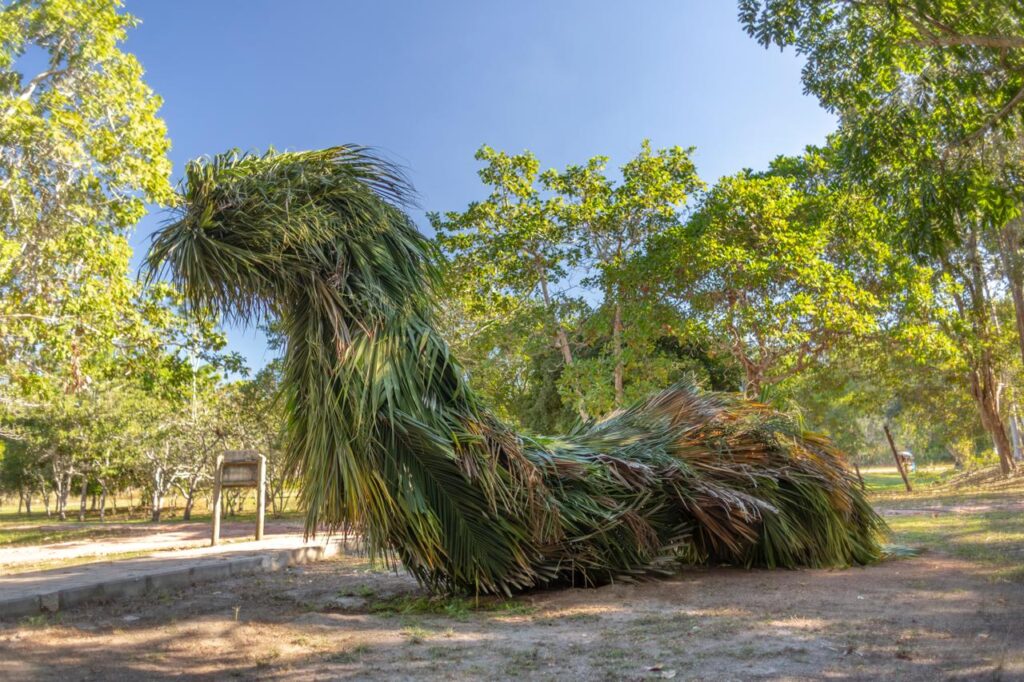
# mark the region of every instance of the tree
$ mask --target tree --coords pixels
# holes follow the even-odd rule
[[[275,359],[249,379],[235,382],[227,386],[223,392],[225,419],[232,426],[227,439],[243,449],[254,449],[265,457],[267,482],[266,493],[273,513],[278,516],[283,512],[289,496],[289,485],[292,479],[285,457],[285,416],[280,399],[282,367],[280,359]]]
[[[189,521],[196,498],[203,484],[210,479],[216,452],[223,448],[235,429],[230,412],[224,405],[225,393],[221,384],[224,374],[231,372],[247,373],[241,357],[236,352],[225,352],[226,338],[209,311],[183,306],[180,294],[165,284],[156,284],[150,287],[146,310],[157,344],[148,348],[139,372],[142,427],[149,435],[141,438],[151,494],[153,522],[160,521],[162,499],[173,487],[185,497],[184,519]]]
[[[564,358],[556,380],[565,403],[575,404],[581,416],[604,413],[645,395],[653,382],[663,387],[678,375],[671,362],[656,364],[649,361],[668,321],[652,319],[637,290],[645,284],[628,279],[632,271],[624,266],[649,237],[677,221],[687,198],[702,187],[687,149],[676,147],[656,151],[644,140],[639,154],[622,166],[620,183],[607,176],[607,157],[596,157],[581,165],[540,173],[538,161],[529,151],[515,157],[483,147],[476,157],[489,163],[479,174],[493,188],[487,200],[472,203],[464,213],[431,214],[446,263],[445,275],[457,302],[445,302],[442,309],[453,312],[441,320],[463,325],[450,327],[457,345],[470,338],[469,369],[482,380],[483,392],[500,396],[503,391],[489,377],[495,376],[495,364],[516,363],[501,374],[506,390],[521,395],[527,391],[528,357],[544,352],[532,342],[539,320]],[[583,299],[558,293],[577,283],[582,292],[598,294],[599,303],[593,311]],[[513,402],[513,396],[506,394],[498,404]]]
[[[766,389],[825,361],[845,341],[877,332],[877,318],[886,310],[886,291],[900,287],[886,282],[899,267],[879,238],[880,220],[870,200],[831,189],[822,175],[822,157],[813,152],[805,159],[778,159],[768,173],[745,172],[720,180],[687,223],[656,236],[638,267],[661,291],[661,295],[687,316],[706,327],[721,352],[732,356],[744,372],[744,395],[758,399]]]
[[[171,200],[165,126],[156,114],[161,102],[142,81],[142,68],[134,57],[117,49],[135,19],[119,12],[115,0],[50,0],[7,3],[0,10],[0,221],[0,361],[5,379],[0,385],[5,403],[34,402],[31,394],[42,380],[50,380],[67,392],[81,389],[90,379],[83,365],[91,355],[107,353],[124,330],[122,318],[132,310],[136,289],[127,275],[130,253],[125,234],[144,213],[146,202],[165,203]],[[37,73],[24,74],[19,68],[34,63],[35,54],[45,54],[47,60]]]
[[[626,336],[643,328],[639,322],[628,328],[625,312],[629,302],[637,298],[632,290],[639,284],[628,279],[627,262],[642,250],[651,237],[678,224],[680,211],[690,195],[703,188],[691,158],[692,150],[678,147],[654,151],[645,139],[638,155],[621,167],[621,183],[615,184],[606,174],[607,157],[594,157],[586,165],[569,167],[562,172],[548,171],[542,178],[546,188],[557,193],[557,216],[577,249],[589,262],[585,264],[589,275],[582,284],[597,287],[603,294],[602,309],[610,314],[611,361],[614,407],[619,409],[626,402],[625,369],[630,355],[628,345],[636,352],[643,334],[634,334],[629,345]],[[650,311],[637,310],[637,319]]]
[[[32,511],[31,503],[33,494],[41,493],[46,480],[45,472],[41,468],[41,464],[37,458],[33,457],[23,441],[9,440],[0,441],[0,492],[5,494],[14,493],[18,496],[20,513],[23,505],[26,514],[31,515]]]
[[[946,326],[962,354],[964,373],[982,422],[996,446],[1004,473],[1014,467],[1000,402],[1003,369],[994,350],[997,333],[992,321],[991,264],[1000,265],[1016,307],[1018,354],[1024,359],[1024,287],[1019,224],[1021,197],[1018,190],[1022,158],[1017,141],[1022,122],[1024,43],[1024,9],[1011,3],[991,2],[969,3],[952,0],[838,2],[818,0],[783,2],[740,0],[740,17],[749,32],[763,44],[793,45],[807,57],[803,83],[827,107],[840,115],[840,139],[848,176],[872,186],[877,202],[898,222],[891,241],[947,279],[954,324]]]
[[[807,58],[802,77],[806,86],[828,108],[842,115],[844,124],[862,128],[880,144],[870,146],[879,150],[887,140],[895,150],[905,149],[910,138],[925,133],[941,153],[958,146],[969,145],[991,133],[1012,131],[1020,125],[1024,101],[1024,6],[999,0],[739,0],[739,19],[750,35],[763,45],[793,46]]]
[[[579,252],[567,233],[565,225],[556,219],[556,206],[550,198],[542,196],[538,160],[529,152],[512,156],[484,146],[476,154],[476,159],[487,164],[478,172],[482,182],[491,188],[487,200],[470,204],[465,212],[431,213],[429,217],[442,252],[457,262],[451,267],[463,272],[463,283],[472,283],[473,308],[485,307],[497,310],[541,307],[545,314],[547,329],[566,366],[572,366],[575,358],[563,320],[575,306],[559,289],[565,278],[578,261]],[[587,416],[577,388],[577,408],[582,418]]]

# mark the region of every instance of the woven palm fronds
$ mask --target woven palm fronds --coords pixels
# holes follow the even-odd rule
[[[865,500],[839,451],[825,438],[803,432],[778,412],[731,395],[702,393],[685,386],[674,387],[600,421],[584,423],[563,437],[521,437],[491,415],[467,384],[465,374],[432,324],[436,278],[428,243],[401,209],[410,193],[400,172],[362,147],[339,147],[317,151],[255,155],[228,154],[188,164],[179,214],[156,234],[148,259],[152,273],[168,272],[192,304],[244,321],[277,318],[287,338],[283,387],[288,416],[289,461],[300,482],[307,530],[359,528],[374,552],[396,558],[422,583],[434,590],[504,593],[551,584],[591,585],[672,570],[682,562],[724,562],[748,566],[845,566],[878,560],[884,524]]]

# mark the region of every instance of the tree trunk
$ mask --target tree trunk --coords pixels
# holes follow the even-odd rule
[[[283,481],[280,486],[277,494],[279,498],[279,505],[277,515],[280,515],[284,512],[288,498],[288,496],[286,493],[286,485]]]
[[[101,484],[101,491],[99,507],[99,518],[101,522],[105,521],[105,513],[107,494],[107,487],[105,484]]]
[[[571,367],[573,363],[573,356],[567,335],[557,315],[552,308],[552,301],[549,290],[546,270],[538,257],[534,256],[539,278],[543,300],[547,309],[551,312],[554,323],[557,343],[563,358],[565,365]],[[581,419],[587,420],[588,416],[583,404],[582,392],[578,385],[574,388],[579,402],[577,409]]]
[[[760,399],[761,392],[760,371],[752,366],[745,367],[745,377],[743,391],[743,395],[746,399],[755,401]]]
[[[907,492],[912,492],[912,487],[907,475],[907,473],[894,442],[889,426],[886,424],[883,428],[893,456],[896,467],[904,483]]]
[[[991,311],[986,290],[985,269],[981,258],[976,228],[972,225],[967,233],[966,245],[970,259],[967,285],[966,289],[970,295],[970,307],[971,321],[976,337],[981,343],[981,349],[971,362],[970,381],[972,394],[978,407],[983,426],[990,435],[1000,460],[1000,465],[1003,475],[1008,474],[1014,467],[1011,444],[999,412],[998,386],[993,355],[988,345],[992,337],[989,326]],[[964,314],[963,306],[958,304],[961,314]]]
[[[615,406],[618,408],[622,407],[624,400],[624,367],[622,357],[622,334],[623,330],[622,315],[622,307],[620,302],[616,301],[614,308],[612,335],[613,356],[615,361],[614,374],[614,394]]]
[[[1007,222],[1000,233],[999,245],[1002,264],[1014,305],[1016,327],[1018,334],[1018,349],[1024,362],[1024,273],[1019,252],[1021,222],[1019,218]]]
[[[1015,467],[1013,460],[1012,447],[1001,417],[999,414],[994,374],[987,358],[988,352],[983,350],[983,357],[980,365],[970,372],[971,391],[977,405],[983,426],[990,435],[992,439],[999,458],[1001,471],[1004,475],[1010,473]]]
[[[1009,425],[1010,436],[1013,452],[1013,461],[1017,462],[1024,458],[1024,445],[1022,443],[1017,414],[1016,403],[1011,405],[1009,416],[1010,427]]]
[[[155,523],[159,523],[161,517],[163,493],[162,488],[163,471],[157,466],[154,471],[153,480],[152,500],[151,509],[151,520]]]
[[[86,518],[86,513],[88,501],[88,478],[83,475],[81,487],[80,508],[78,518],[79,522],[84,522]]]
[[[185,521],[191,521],[191,515],[195,499],[195,492],[190,492],[185,499],[185,503],[182,520]]]
[[[67,501],[69,495],[71,482],[71,473],[66,473],[55,476],[56,494],[56,502],[58,517],[60,521],[66,521]]]

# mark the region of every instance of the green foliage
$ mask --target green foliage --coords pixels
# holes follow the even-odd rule
[[[731,355],[744,372],[744,391],[751,397],[822,362],[846,340],[864,338],[878,331],[877,321],[886,307],[885,294],[900,287],[891,281],[901,267],[880,237],[880,220],[870,200],[832,188],[823,172],[825,165],[819,153],[812,151],[802,159],[778,159],[769,173],[746,172],[719,180],[688,222],[657,234],[635,267],[660,288],[659,294],[685,313],[691,322],[702,325],[720,353]]]
[[[648,285],[628,263],[652,235],[677,223],[688,198],[703,187],[691,159],[692,150],[675,147],[655,151],[645,140],[638,155],[622,166],[618,183],[607,172],[608,157],[598,156],[581,165],[542,172],[533,154],[509,155],[483,147],[475,158],[487,162],[479,177],[491,190],[486,200],[472,203],[465,212],[430,215],[445,262],[444,281],[451,295],[442,302],[441,328],[454,343],[480,390],[496,406],[498,413],[534,427],[514,405],[524,393],[542,393],[547,403],[553,378],[561,404],[575,406],[581,415],[604,414],[688,375],[690,368],[657,351],[669,325],[683,326],[675,313],[644,300]],[[545,354],[544,347],[554,345],[564,361],[541,376],[530,372],[526,358]],[[510,363],[504,371],[493,365]]]
[[[1024,86],[1024,11],[1019,4],[992,0],[869,0],[865,2],[836,2],[832,0],[739,0],[740,22],[763,45],[793,46],[808,59],[802,75],[806,87],[827,106],[864,131],[873,143],[865,152],[885,154],[884,144],[896,151],[906,149],[911,137],[918,137],[918,151],[939,140],[937,153],[952,145],[968,144],[991,131],[1012,129],[1020,123]]]
[[[994,278],[1002,274],[1015,300],[1018,352],[1024,359],[1024,274],[1019,223],[1021,155],[1019,137],[1024,109],[1024,10],[1016,3],[953,0],[881,1],[838,3],[825,0],[740,0],[740,17],[748,32],[765,45],[793,46],[808,59],[802,76],[807,90],[840,116],[841,127],[836,139],[844,177],[867,187],[890,221],[890,243],[932,270],[936,301],[929,315],[902,329],[922,331],[917,340],[931,336],[959,369],[959,383],[973,398],[981,422],[995,444],[1005,474],[1014,466],[1001,398],[1008,372],[998,315]]]
[[[488,412],[466,383],[465,374],[434,326],[436,280],[428,259],[429,245],[395,204],[408,195],[395,170],[361,148],[342,148],[258,156],[228,154],[189,164],[181,217],[158,232],[148,259],[151,268],[168,271],[196,310],[209,308],[250,320],[276,316],[287,341],[282,382],[288,417],[289,458],[300,478],[308,531],[357,526],[375,552],[393,553],[416,578],[437,591],[506,592],[554,583],[592,584],[635,577],[685,561],[719,561],[768,566],[839,566],[876,560],[884,524],[869,507],[839,453],[828,440],[801,430],[772,410],[722,394],[701,395],[686,388],[670,389],[602,421],[587,421],[560,438],[519,437]]]
[[[128,277],[130,251],[125,234],[145,212],[145,202],[165,203],[172,200],[164,123],[156,116],[161,102],[142,81],[142,68],[134,57],[117,49],[135,19],[118,12],[119,3],[109,0],[54,0],[6,3],[0,10],[0,199],[0,360],[6,378],[1,388],[10,400],[34,399],[40,383],[52,382],[64,390],[79,390],[90,380],[92,358],[108,355],[134,331],[136,286]],[[47,59],[38,73],[21,73],[37,54]]]

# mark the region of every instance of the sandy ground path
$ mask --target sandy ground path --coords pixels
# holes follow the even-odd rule
[[[588,590],[572,589],[529,594],[509,603],[444,602],[424,609],[423,592],[406,576],[371,568],[364,558],[348,556],[274,574],[234,579],[134,601],[75,610],[46,622],[11,624],[0,629],[0,679],[118,680],[181,677],[188,679],[480,679],[877,680],[1024,680],[1024,584],[998,581],[980,565],[933,553],[852,570],[753,571],[723,568],[688,570],[669,580]]]
[[[0,574],[9,573],[34,564],[129,553],[162,551],[172,549],[200,547],[209,544],[210,526],[207,521],[169,524],[117,524],[89,524],[105,535],[99,538],[74,540],[27,546],[0,546]],[[254,535],[254,523],[226,521],[222,523],[221,536],[226,539],[237,539]],[[265,527],[265,535],[302,533],[302,523],[297,521],[268,520]],[[60,523],[43,526],[31,526],[41,531],[52,532],[83,529],[83,524]],[[7,526],[14,531],[17,526]]]

